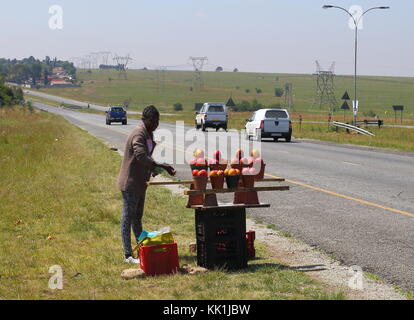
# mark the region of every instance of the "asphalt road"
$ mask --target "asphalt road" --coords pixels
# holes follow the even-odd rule
[[[266,171],[270,175],[286,178],[291,190],[282,192],[264,192],[260,194],[260,201],[272,204],[270,209],[252,209],[248,212],[254,217],[259,218],[267,223],[276,225],[279,229],[292,235],[331,254],[348,265],[358,265],[366,272],[371,272],[379,275],[388,282],[409,290],[414,291],[414,153],[404,153],[381,151],[372,151],[367,148],[344,146],[328,143],[317,143],[293,140],[293,143],[275,142],[262,142],[262,155],[267,164]],[[52,107],[37,103],[32,105],[63,116],[69,121],[122,150],[127,136],[138,121],[130,119],[128,126],[116,125],[106,126],[103,116],[78,112]],[[189,178],[191,173],[187,165],[177,165],[178,178]],[[214,142],[217,137],[226,138],[226,132],[209,133],[208,139]],[[171,124],[161,123],[159,129],[166,129],[175,132],[175,126]],[[168,146],[170,153],[175,146],[182,153],[185,145]],[[183,133],[175,133],[176,139]]]

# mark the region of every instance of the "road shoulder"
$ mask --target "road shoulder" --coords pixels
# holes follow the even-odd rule
[[[374,280],[362,275],[362,289],[352,289],[348,284],[350,280],[356,274],[350,271],[352,266],[347,266],[329,256],[316,248],[309,245],[290,236],[285,236],[280,232],[269,228],[249,218],[246,223],[247,229],[255,230],[257,240],[265,244],[269,249],[275,259],[287,266],[293,270],[304,272],[310,277],[327,285],[333,291],[343,291],[349,300],[406,300],[406,297],[401,294],[391,285],[386,283],[381,280]],[[183,187],[179,185],[164,186],[169,189],[172,193],[183,196]],[[170,179],[158,176],[155,180],[162,181],[171,181]]]

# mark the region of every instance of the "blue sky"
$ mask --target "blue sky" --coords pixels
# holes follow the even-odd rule
[[[348,8],[352,5],[359,5],[366,9],[373,6],[390,5],[392,10],[375,10],[364,17],[364,28],[360,32],[359,47],[359,74],[414,76],[414,67],[412,60],[414,49],[412,38],[414,23],[412,16],[414,2],[399,0],[332,1],[309,0],[156,0],[90,0],[86,1],[74,0],[15,0],[2,3],[0,24],[1,36],[0,57],[20,58],[32,55],[42,58],[46,55],[67,58],[79,56],[98,51],[111,51],[123,55],[130,53],[133,58],[132,67],[152,67],[162,65],[181,65],[188,69],[188,56],[208,56],[209,64],[205,67],[210,70],[219,65],[228,70],[238,67],[241,71],[255,72],[312,73],[315,69],[315,60],[319,60],[326,67],[336,60],[336,73],[341,74],[353,74],[353,32],[348,26],[348,18],[345,13],[335,9],[325,10],[321,8],[323,4],[334,4]],[[48,26],[50,5],[59,4],[63,9],[63,30],[51,30]]]

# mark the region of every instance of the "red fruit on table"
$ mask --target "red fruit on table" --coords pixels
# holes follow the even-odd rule
[[[197,158],[204,158],[204,151],[201,149],[196,149],[194,153],[194,156]]]
[[[243,157],[244,157],[244,153],[243,150],[239,149],[237,149],[236,152],[236,156],[239,160],[240,159]]]
[[[208,175],[207,171],[203,169],[204,170],[201,170],[198,172],[198,176],[208,176]]]
[[[206,160],[203,158],[198,158],[196,162],[196,165],[199,166],[205,166],[206,164]]]
[[[258,150],[254,149],[251,151],[251,155],[253,158],[257,158],[260,157],[260,152]]]
[[[257,174],[257,170],[254,168],[249,168],[249,174],[252,175],[256,175]]]
[[[249,168],[243,168],[242,173],[242,175],[250,175],[250,173]]]
[[[193,170],[192,173],[193,176],[197,176],[199,172],[199,170]]]
[[[218,172],[217,170],[214,170],[210,171],[210,175],[209,173],[210,177],[212,177],[217,176]]]
[[[227,159],[222,158],[220,159],[219,160],[219,164],[227,164]]]
[[[260,171],[263,164],[264,164],[263,159],[259,157],[260,158],[256,158],[254,162],[253,167],[258,171]]]
[[[221,157],[221,151],[219,150],[217,150],[213,152],[213,158],[217,160],[218,161]]]
[[[243,157],[243,158],[240,159],[240,163],[244,165],[247,165],[249,161],[248,160],[248,159]]]

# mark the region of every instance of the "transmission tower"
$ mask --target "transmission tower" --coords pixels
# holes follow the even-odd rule
[[[124,78],[122,79],[127,80],[127,74],[126,69],[129,61],[133,59],[129,56],[129,54],[126,56],[119,56],[116,54],[115,54],[113,59],[116,61],[117,65],[116,64],[116,69],[119,73],[118,74],[118,79]]]
[[[111,54],[111,52],[109,51],[100,51],[99,53],[101,57],[101,64],[107,66],[108,64],[109,57]]]
[[[89,69],[90,71],[92,64],[92,59],[91,55],[84,55],[86,56],[82,56],[80,59],[81,64],[81,68],[87,70],[85,69]]]
[[[291,83],[286,83],[284,87],[284,99],[285,97],[284,103],[284,107],[290,111],[292,111],[293,105],[293,84]]]
[[[92,68],[95,69],[99,68],[99,67],[98,63],[99,65],[100,52],[92,52],[90,53],[91,59]]]
[[[318,104],[320,109],[324,105],[329,107],[330,109],[334,108],[338,105],[337,101],[335,97],[335,92],[334,81],[335,75],[334,71],[335,67],[335,63],[334,61],[328,71],[325,71],[321,66],[317,60],[316,65],[317,69],[315,74],[316,78],[316,94],[314,104]]]
[[[202,70],[204,65],[208,59],[207,57],[190,57],[189,59],[191,60],[194,68],[194,87],[198,89],[199,90],[203,90],[204,86],[204,81],[202,75]]]

